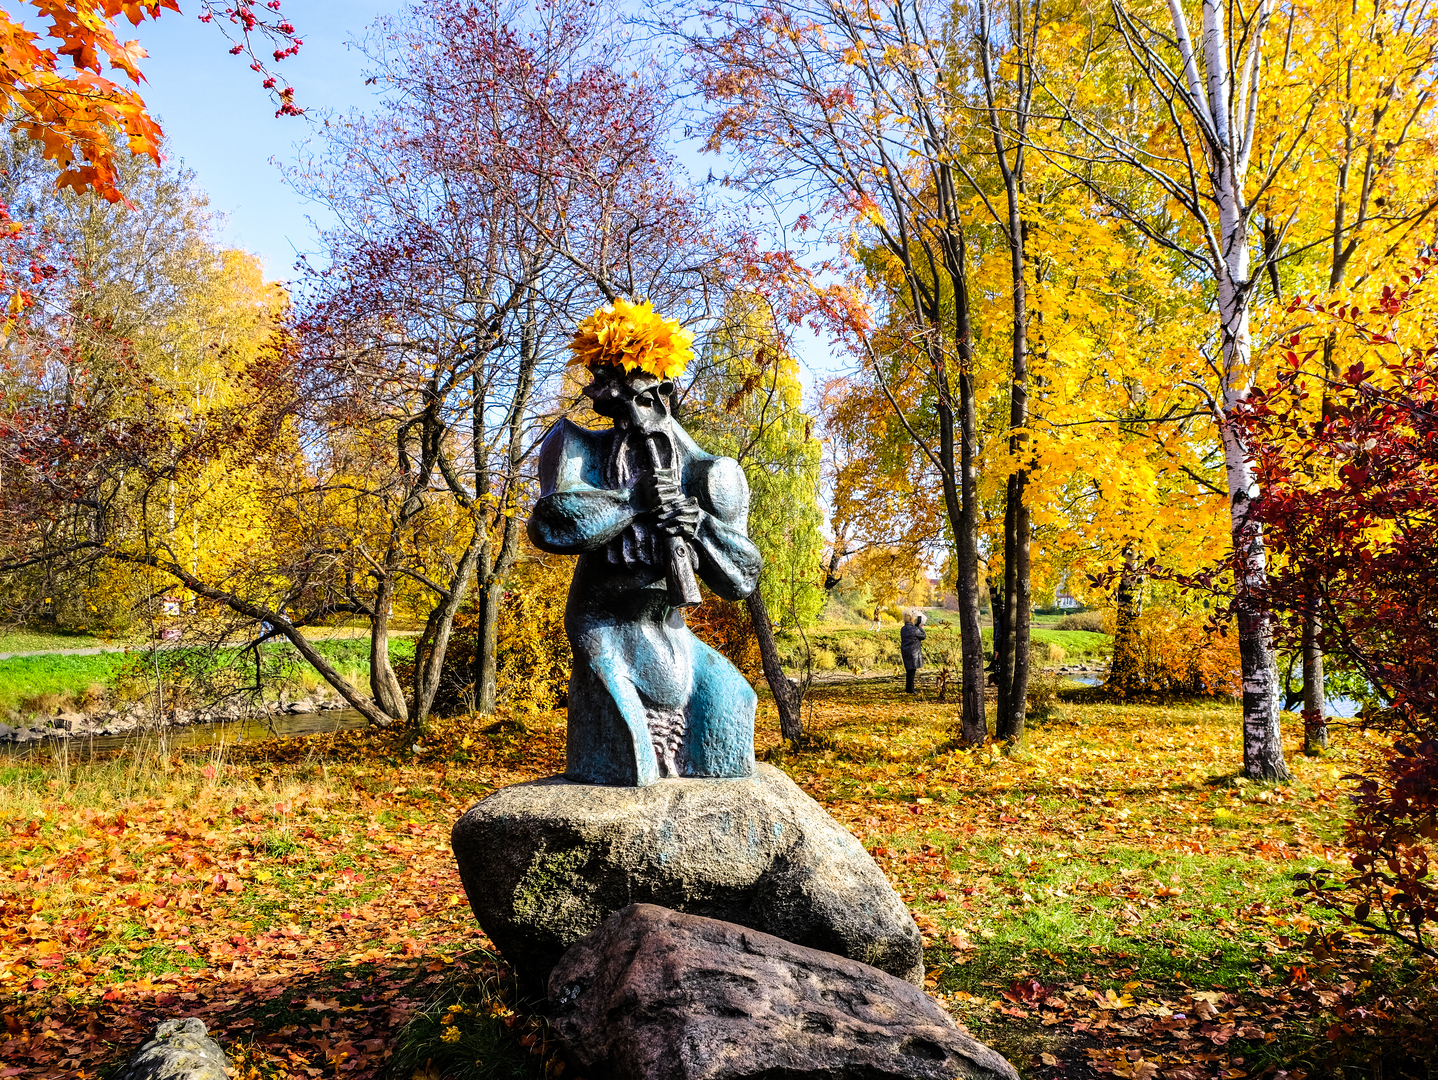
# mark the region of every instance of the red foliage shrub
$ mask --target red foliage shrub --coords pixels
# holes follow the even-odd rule
[[[1293,304],[1317,318],[1320,336],[1312,353],[1299,357],[1300,337],[1289,339],[1289,370],[1272,389],[1254,394],[1244,414],[1262,490],[1254,511],[1263,525],[1273,558],[1265,587],[1235,598],[1235,605],[1256,605],[1273,616],[1276,635],[1297,645],[1310,603],[1321,619],[1323,648],[1350,659],[1390,706],[1371,719],[1394,735],[1393,747],[1359,777],[1345,837],[1353,873],[1309,879],[1308,894],[1353,926],[1402,941],[1418,953],[1437,958],[1438,891],[1432,873],[1438,852],[1438,333],[1417,304],[1428,259],[1369,307]],[[1323,375],[1304,373],[1304,363],[1319,354],[1358,356],[1339,372],[1330,361]]]

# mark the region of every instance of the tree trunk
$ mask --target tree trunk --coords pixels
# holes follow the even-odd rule
[[[475,511],[484,529],[476,564],[476,599],[479,621],[471,675],[474,689],[474,709],[481,715],[493,715],[496,705],[496,661],[495,650],[498,609],[495,584],[493,580],[494,559],[493,544],[488,526],[490,510],[491,481],[488,447],[484,429],[486,401],[483,363],[477,359],[471,374],[471,441],[475,478]]]
[[[396,552],[391,546],[375,596],[370,639],[370,672],[371,694],[376,705],[389,717],[399,720],[407,719],[408,711],[403,689],[391,665],[389,654],[389,626],[393,592],[393,566]]]
[[[1136,623],[1142,612],[1144,576],[1137,570],[1137,556],[1132,544],[1124,547],[1124,568],[1119,579],[1115,597],[1115,629],[1110,667],[1105,688],[1121,695],[1133,694],[1140,689],[1138,645]]]
[[[466,595],[467,587],[478,557],[480,543],[478,535],[472,537],[453,576],[449,592],[433,610],[427,627],[428,647],[422,661],[417,648],[415,660],[415,681],[412,720],[422,725],[427,719],[440,686],[444,660],[455,616]],[[483,528],[483,518],[478,525]]]
[[[499,611],[503,596],[503,586],[499,580],[492,580],[477,590],[476,599],[479,617],[476,635],[473,675],[476,712],[487,715],[494,713],[497,703],[497,626]]]
[[[745,601],[759,645],[763,670],[774,697],[779,717],[781,736],[786,743],[798,744],[802,737],[802,715],[796,689],[782,669],[771,621],[760,590],[756,587]]]
[[[1007,682],[1000,669],[1000,651],[999,646],[1005,635],[1004,616],[1003,578],[990,572],[987,581],[987,586],[990,603],[990,610],[992,625],[993,649],[991,655],[991,669],[998,691],[1000,704],[1004,699]]]
[[[1237,620],[1243,691],[1244,775],[1252,780],[1288,780],[1291,776],[1284,759],[1278,716],[1281,694],[1270,622],[1267,612],[1244,606]],[[1235,552],[1237,587],[1241,592],[1261,586],[1266,572],[1266,552],[1260,527],[1248,518],[1248,508],[1257,492],[1246,450],[1232,425],[1224,422],[1225,457],[1233,501],[1233,541]]]
[[[1326,706],[1324,687],[1324,666],[1321,645],[1321,624],[1317,609],[1317,596],[1310,592],[1304,620],[1302,640],[1303,686],[1304,753],[1309,756],[1321,756],[1327,748],[1328,734],[1325,716]]]
[[[526,286],[522,304],[525,315],[520,334],[520,364],[512,398],[506,406],[508,436],[497,504],[492,509],[494,480],[484,429],[485,402],[482,363],[476,362],[472,380],[472,449],[475,465],[475,508],[482,530],[476,562],[477,593],[480,621],[473,671],[476,712],[492,715],[497,705],[497,624],[504,583],[519,556],[520,516],[517,496],[522,486],[522,468],[526,457],[523,442],[528,401],[533,393],[535,372],[539,359],[538,305],[532,286]],[[495,522],[504,522],[497,553],[492,533]]]
[[[977,527],[979,513],[977,483],[978,444],[974,384],[972,371],[960,373],[962,511],[958,532],[958,597],[961,637],[962,677],[961,731],[965,743],[971,746],[981,745],[987,740],[988,732],[984,701],[985,687],[984,662],[979,604]]]
[[[1024,2],[1013,7],[1012,31],[1021,56],[1014,66],[1013,139],[1008,138],[999,114],[997,86],[992,63],[987,5],[980,0],[980,51],[989,125],[997,165],[1004,181],[1007,213],[1006,236],[1010,250],[1011,320],[1011,368],[1008,448],[1014,463],[1006,486],[1004,548],[1005,570],[1004,620],[1005,634],[996,735],[1010,747],[1021,745],[1024,736],[1030,663],[1031,595],[1031,534],[1029,513],[1025,505],[1027,474],[1024,460],[1028,439],[1028,352],[1027,331],[1026,230],[1022,213],[1029,106],[1031,99],[1031,73],[1023,58],[1027,40]]]
[[[1008,670],[1007,705],[997,719],[998,737],[1010,746],[1019,746],[1024,738],[1030,663],[1031,627],[1031,532],[1029,511],[1025,504],[1027,473],[1021,461],[1028,439],[1022,432],[1028,425],[1028,384],[1023,230],[1016,193],[1010,193],[1013,285],[1013,333],[1010,426],[1010,451],[1019,461],[1007,484],[1005,519],[1005,598]]]
[[[1004,517],[1004,535],[1003,550],[1005,558],[1002,577],[998,580],[998,596],[994,596],[994,587],[990,586],[993,627],[993,669],[996,688],[996,737],[1002,739],[1004,735],[1005,719],[1009,712],[1013,670],[1013,611],[1011,607],[1012,594],[1013,564],[1011,559],[1013,519],[1012,506],[1006,506]]]
[[[1008,498],[1013,510],[1014,526],[1005,539],[1011,542],[1011,552],[1006,552],[1006,569],[1011,559],[1015,569],[1011,576],[1006,572],[1006,603],[1009,644],[1009,675],[1007,711],[1000,714],[998,737],[1012,747],[1021,745],[1025,736],[1027,696],[1030,672],[1031,644],[1031,534],[1028,510],[1023,504],[1027,476],[1020,472],[1010,476]]]
[[[840,546],[840,538],[836,536],[825,572],[825,578],[823,587],[826,594],[830,594],[838,584],[842,583],[843,577],[838,571],[843,553]]]
[[[1231,513],[1231,529],[1239,594],[1261,585],[1266,574],[1266,551],[1260,526],[1249,521],[1249,508],[1259,491],[1250,456],[1231,415],[1249,395],[1251,374],[1250,269],[1249,215],[1242,202],[1245,155],[1227,141],[1211,156],[1209,167],[1217,209],[1218,241],[1215,270],[1222,365],[1222,399],[1219,419]],[[1244,775],[1252,780],[1287,780],[1290,776],[1283,755],[1279,725],[1280,687],[1268,613],[1249,609],[1237,619],[1243,686]],[[1229,137],[1225,74],[1231,61],[1218,7],[1206,3],[1203,9],[1203,47],[1209,78],[1212,117],[1223,117],[1225,141]]]

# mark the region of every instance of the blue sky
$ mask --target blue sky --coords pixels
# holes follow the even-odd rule
[[[353,45],[376,18],[399,10],[399,0],[377,3],[336,0],[288,0],[283,9],[304,43],[298,54],[274,68],[295,87],[297,104],[309,112],[308,117],[274,117],[275,105],[244,57],[228,55],[229,43],[216,27],[199,24],[193,3],[183,0],[184,14],[166,13],[156,22],[143,24],[134,32],[150,55],[142,67],[149,82],[141,92],[166,132],[168,158],[195,171],[199,186],[208,193],[213,208],[224,216],[223,242],[259,254],[270,278],[289,280],[297,254],[315,250],[312,217],[323,221],[323,208],[305,202],[283,181],[280,166],[294,161],[296,146],[311,137],[312,124],[327,110],[369,109],[377,101],[372,89],[364,85],[364,58]],[[826,375],[840,366],[822,341],[804,330],[796,343],[805,391],[812,391],[814,374]],[[684,163],[700,178],[714,163],[690,145],[675,147]]]
[[[294,158],[295,146],[310,137],[310,119],[274,116],[275,106],[243,56],[228,56],[228,43],[215,26],[200,25],[189,2],[183,14],[166,13],[158,22],[143,24],[134,32],[150,55],[143,68],[149,83],[141,92],[166,131],[168,157],[195,170],[200,187],[209,194],[213,207],[227,217],[224,242],[260,254],[270,277],[288,279],[297,252],[312,250],[313,229],[307,219],[318,212],[287,187],[275,162],[287,163]],[[367,106],[374,100],[371,90],[363,85],[363,57],[346,42],[362,37],[366,26],[377,16],[395,10],[397,5],[333,0],[289,0],[282,12],[293,21],[304,44],[298,54],[275,67],[296,87],[296,102],[313,113]]]

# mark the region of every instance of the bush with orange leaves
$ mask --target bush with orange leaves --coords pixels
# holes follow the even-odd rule
[[[1117,635],[1112,612],[1106,618],[1105,629],[1115,637],[1115,652],[1105,688],[1122,695],[1236,695],[1242,692],[1241,670],[1236,636],[1224,635],[1212,626],[1205,609],[1187,610],[1172,605],[1153,605],[1133,619],[1123,635]]]
[[[762,660],[757,637],[745,603],[725,600],[713,594],[707,594],[701,604],[687,611],[686,620],[691,630],[704,642],[726,657],[752,685],[756,685],[762,674]]]

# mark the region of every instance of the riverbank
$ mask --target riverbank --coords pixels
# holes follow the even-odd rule
[[[111,736],[152,728],[175,727],[346,708],[338,696],[286,641],[275,639],[255,649],[244,643],[199,645],[182,642],[133,645],[121,649],[45,650],[0,660],[0,741],[33,741],[79,734],[86,737]],[[369,683],[368,637],[338,629],[332,636],[315,639],[315,647],[342,675],[361,686]],[[397,634],[391,642],[391,659],[397,661],[413,654],[414,636]]]
[[[278,700],[272,703],[239,703],[229,706],[193,709],[175,708],[158,716],[139,704],[120,710],[110,709],[93,716],[62,711],[54,717],[38,718],[27,724],[15,725],[0,722],[0,742],[21,745],[46,741],[116,739],[210,726],[255,725],[272,727],[280,719],[328,714],[358,714],[339,698],[327,697],[322,699],[304,698],[294,701]],[[309,730],[334,730],[339,725],[317,725]]]

